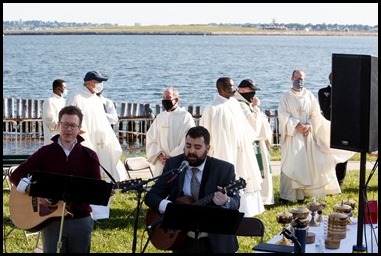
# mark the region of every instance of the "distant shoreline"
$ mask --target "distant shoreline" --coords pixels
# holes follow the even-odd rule
[[[46,31],[4,31],[3,34],[4,36],[9,35],[69,35],[181,35],[188,36],[186,35],[209,36],[374,36],[378,37],[378,32],[334,32],[328,31],[320,32],[312,31],[314,32],[286,31],[271,31],[249,32],[187,32],[148,32],[114,31],[62,31],[58,32]]]
[[[266,30],[250,27],[218,26],[204,26],[139,26],[105,27],[77,27],[65,28],[25,30],[3,30],[3,35],[187,35],[210,36],[378,36],[378,31],[327,31],[305,30],[296,30],[268,29]]]

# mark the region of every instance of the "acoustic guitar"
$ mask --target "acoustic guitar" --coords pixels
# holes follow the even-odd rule
[[[179,248],[184,241],[186,237],[187,232],[186,231],[167,229],[161,227],[160,223],[162,219],[162,215],[157,213],[153,209],[149,208],[147,212],[146,219],[146,225],[149,232],[149,236],[150,240],[154,247],[160,250],[171,250]],[[198,200],[195,202],[193,198],[189,196],[184,196],[176,199],[176,203],[193,204],[203,206],[208,204],[213,201],[214,193],[212,193],[203,198]],[[239,180],[234,181],[230,184],[220,190],[222,193],[226,193],[235,194],[237,191],[246,187],[246,181],[242,178],[237,179]]]
[[[36,232],[40,230],[46,226],[51,218],[55,218],[61,217],[63,213],[65,217],[72,214],[64,208],[64,201],[59,201],[54,207],[46,207],[38,203],[38,198],[29,196],[27,193],[21,193],[16,190],[16,186],[12,186],[11,189],[9,199],[9,204],[10,216],[12,221],[15,226],[21,229],[29,231]]]
[[[59,201],[54,207],[46,207],[38,203],[38,197],[31,197],[26,193],[22,193],[17,191],[15,186],[12,185],[9,198],[9,204],[10,216],[12,221],[15,226],[21,229],[29,231],[36,232],[40,230],[46,226],[52,218],[57,218],[62,217],[62,213],[65,216],[73,216],[67,209],[64,209],[64,201]],[[113,185],[114,189],[121,189],[123,193],[133,189],[139,189],[139,185],[142,179],[137,179],[129,180],[118,182]]]

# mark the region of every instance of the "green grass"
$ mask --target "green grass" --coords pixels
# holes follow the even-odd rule
[[[132,253],[134,227],[136,216],[134,209],[137,204],[137,198],[134,191],[130,191],[126,193],[121,193],[117,191],[112,202],[111,207],[110,218],[101,220],[100,224],[96,224],[92,237],[91,253],[108,252]],[[276,221],[276,215],[281,212],[288,211],[297,206],[302,206],[297,204],[287,205],[280,205],[277,201],[279,197],[279,176],[273,176],[274,193],[276,202],[273,206],[266,206],[266,212],[256,216],[264,222],[266,230],[264,240],[267,241],[276,235],[281,231],[281,227]],[[319,200],[327,202],[327,206],[325,212],[327,214],[333,212],[333,205],[341,203],[342,200],[352,199],[356,201],[356,206],[358,205],[359,193],[359,171],[349,171],[347,175],[340,195],[328,196]],[[36,236],[29,236],[30,246],[25,241],[23,230],[15,229],[5,237],[6,239],[3,243],[3,252],[13,253],[32,252],[36,241]],[[135,252],[141,252],[147,239],[147,233],[144,232],[145,226],[145,214],[141,213],[138,222],[138,226]],[[3,191],[3,224],[6,234],[14,227],[9,220],[9,212],[8,203],[9,191]],[[259,238],[238,237],[240,246],[238,252],[252,252],[251,248],[259,242]],[[378,199],[378,171],[376,171],[369,183],[368,188],[368,199]],[[149,243],[145,251],[149,253],[155,253],[166,252],[157,250]],[[147,208],[143,203],[143,211],[146,212]],[[366,178],[369,176],[370,170],[366,171]],[[357,208],[354,212],[354,217],[357,217]]]
[[[270,151],[271,160],[274,161],[280,161],[281,159],[281,152],[279,147],[273,147]],[[366,157],[367,161],[371,161],[375,162],[377,158],[378,157],[370,154],[367,154]],[[360,161],[361,154],[360,153],[356,153],[353,157],[350,158],[350,161]]]

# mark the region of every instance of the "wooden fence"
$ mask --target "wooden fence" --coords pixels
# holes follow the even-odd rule
[[[3,142],[10,141],[43,141],[42,108],[43,100],[12,98],[3,98]],[[114,127],[115,133],[123,147],[132,148],[141,148],[145,146],[145,134],[152,123],[156,115],[163,111],[161,105],[155,105],[125,102],[116,103],[116,109],[118,113],[119,119],[118,123]],[[279,128],[277,115],[277,111],[265,110],[265,114],[268,116],[273,132],[273,141],[271,141],[272,146],[279,146]],[[190,105],[187,109],[191,113],[195,120],[197,126],[201,117],[201,106]]]

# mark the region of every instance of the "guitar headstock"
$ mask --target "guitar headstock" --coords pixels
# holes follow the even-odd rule
[[[225,188],[226,193],[231,192],[229,193],[234,194],[238,191],[245,188],[246,186],[246,181],[242,178],[240,177],[239,179],[232,182],[226,187]]]
[[[138,189],[138,185],[142,182],[142,178],[137,178],[135,179],[127,180],[118,182],[115,184],[114,185],[114,189],[121,189],[121,192],[124,193],[130,190],[134,189]]]

